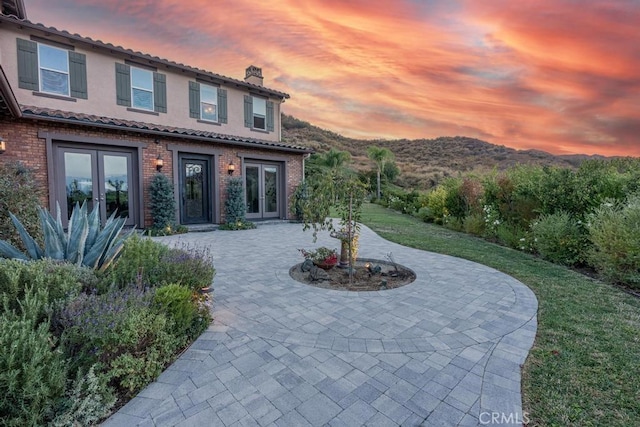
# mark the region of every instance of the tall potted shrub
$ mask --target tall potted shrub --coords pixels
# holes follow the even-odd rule
[[[229,230],[236,230],[251,229],[255,228],[255,224],[246,219],[246,209],[244,187],[242,178],[238,177],[235,177],[228,180],[226,191],[225,212],[225,223],[219,228]]]

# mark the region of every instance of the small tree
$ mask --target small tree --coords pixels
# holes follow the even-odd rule
[[[388,149],[375,146],[370,146],[367,151],[368,157],[376,163],[377,169],[377,199],[380,199],[381,195],[381,176],[384,170],[387,162],[393,161],[395,157],[393,153]]]
[[[221,228],[230,230],[249,229],[255,228],[255,224],[246,220],[246,211],[244,187],[242,178],[238,177],[229,179],[226,190],[225,213],[225,224]]]
[[[153,222],[153,228],[157,230],[170,230],[175,227],[175,201],[174,197],[173,186],[168,177],[158,172],[153,178],[150,187],[150,205]]]
[[[335,235],[348,242],[349,258],[349,267],[350,281],[353,276],[353,261],[354,242],[359,232],[359,223],[361,212],[361,207],[366,194],[366,186],[352,174],[335,171],[334,173],[313,175],[300,186],[304,186],[306,197],[292,200],[292,206],[300,212],[304,231],[313,228],[314,241],[319,231],[324,230],[335,232]],[[332,207],[336,207],[340,216],[340,225],[338,231],[329,217]]]

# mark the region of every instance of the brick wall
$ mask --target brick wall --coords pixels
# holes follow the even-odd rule
[[[34,170],[37,181],[41,184],[43,192],[42,204],[48,207],[49,203],[46,150],[45,139],[38,138],[38,133],[43,130],[52,133],[99,138],[145,144],[142,154],[142,162],[140,166],[143,183],[144,225],[138,225],[139,229],[152,225],[152,218],[149,210],[150,196],[147,190],[152,178],[156,173],[155,160],[160,154],[165,164],[160,172],[173,179],[172,151],[167,150],[167,144],[187,145],[191,148],[217,149],[221,154],[218,158],[219,175],[216,180],[220,197],[219,210],[224,217],[225,188],[229,177],[227,170],[228,164],[233,163],[236,167],[234,177],[241,176],[241,161],[238,155],[262,157],[278,157],[286,160],[288,175],[286,183],[287,193],[287,211],[291,195],[302,178],[302,155],[263,149],[255,149],[227,144],[198,142],[188,139],[149,135],[141,133],[97,128],[96,127],[61,124],[45,121],[4,118],[0,120],[0,134],[6,142],[7,148],[6,152],[0,156],[0,163],[15,160],[19,160],[28,167]],[[88,148],[97,148],[95,144],[88,144]]]

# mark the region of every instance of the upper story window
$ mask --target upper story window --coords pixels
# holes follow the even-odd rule
[[[88,92],[87,85],[86,55],[73,51],[74,47],[47,40],[43,42],[34,36],[34,40],[17,39],[18,72],[19,88],[33,90],[35,95],[50,96],[65,100],[73,100],[77,98],[87,99]]]
[[[189,111],[190,117],[209,123],[220,124],[227,123],[227,91],[219,87],[209,84],[191,81],[189,83]]]
[[[205,84],[200,84],[200,115],[201,119],[214,122],[218,122],[217,99],[218,98],[217,91],[217,87],[210,86]]]
[[[253,97],[252,127],[256,129],[266,130],[266,100],[262,98]]]
[[[127,64],[116,63],[116,97],[118,105],[126,106],[142,112],[167,113],[167,102],[166,75],[153,71],[153,69],[148,69]]]
[[[131,91],[132,107],[153,111],[154,107],[153,80],[153,74],[151,71],[133,67],[131,67]]]
[[[244,95],[244,106],[245,126],[254,130],[271,132],[274,131],[274,103],[264,98],[250,95]]]
[[[68,51],[58,48],[42,44],[38,44],[38,48],[40,87],[40,91],[47,93],[59,94],[60,95],[69,96],[69,68]]]

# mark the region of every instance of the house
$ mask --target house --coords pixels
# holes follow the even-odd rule
[[[249,66],[243,81],[28,21],[23,0],[1,0],[0,31],[0,133],[5,147],[0,163],[17,159],[33,170],[45,193],[43,203],[54,211],[58,201],[65,219],[76,202],[99,203],[103,222],[114,210],[127,218],[127,224],[143,228],[151,226],[149,183],[158,171],[173,180],[176,200],[176,218],[180,224],[208,224],[224,222],[225,187],[230,177],[242,177],[245,185],[248,219],[290,218],[289,199],[303,176],[303,161],[309,150],[281,143],[281,106],[290,95],[263,85],[262,69]]]

